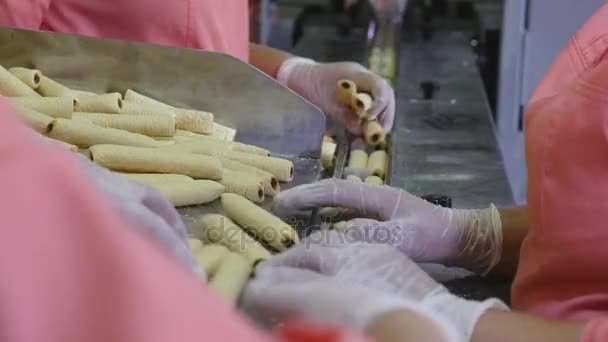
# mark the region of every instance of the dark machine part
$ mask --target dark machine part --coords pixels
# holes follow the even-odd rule
[[[441,87],[434,82],[432,81],[424,81],[420,83],[420,88],[422,92],[422,98],[426,100],[431,100],[434,98],[435,92],[439,90],[440,88]]]
[[[451,197],[445,195],[437,194],[428,194],[430,195],[425,195],[421,196],[421,198],[435,205],[438,205],[445,208],[452,208],[452,201]]]

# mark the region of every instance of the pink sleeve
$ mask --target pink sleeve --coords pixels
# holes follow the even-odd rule
[[[601,342],[608,341],[608,317],[601,317],[592,320],[586,324],[580,339],[581,342]]]
[[[596,12],[574,36],[555,61],[543,78],[530,99],[529,104],[547,97],[553,96],[561,89],[569,84],[583,73],[599,64],[603,60],[605,59],[608,52],[608,3]]]
[[[0,26],[8,26],[29,29],[39,29],[50,6],[51,0],[0,0]]]
[[[1,239],[0,274],[7,276],[0,283],[0,342],[31,341],[69,342],[84,341],[251,341],[294,341],[296,335],[278,333],[273,337],[264,334],[226,305],[143,234],[125,225],[94,190],[68,152],[51,146],[37,143],[0,96],[0,195]],[[319,336],[319,327],[309,330],[309,336]],[[347,341],[342,338],[311,340],[316,341]],[[347,336],[333,329],[337,337]]]

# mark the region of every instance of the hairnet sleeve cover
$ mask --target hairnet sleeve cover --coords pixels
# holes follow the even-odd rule
[[[530,104],[539,100],[556,95],[562,89],[567,86],[585,72],[599,64],[603,60],[608,58],[608,4],[605,4],[598,10],[570,40],[568,44],[562,51],[550,67],[536,89],[528,102]]]
[[[0,0],[0,26],[7,26],[28,29],[39,29],[51,4],[52,0],[32,0],[28,1],[18,0]]]

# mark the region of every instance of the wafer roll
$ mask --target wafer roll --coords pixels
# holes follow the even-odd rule
[[[199,218],[203,231],[204,240],[210,243],[215,243],[223,245],[233,252],[244,255],[253,266],[261,261],[271,258],[271,253],[258,242],[251,237],[235,223],[227,217],[217,214],[206,214]]]
[[[181,174],[196,178],[215,180],[221,180],[223,173],[222,163],[216,158],[208,156],[174,151],[165,151],[161,149],[154,149],[133,147],[129,146],[107,145],[97,145],[90,148],[93,156],[93,160],[103,166],[112,170],[118,171],[146,173],[170,173]]]
[[[72,118],[72,116],[74,105],[74,100],[70,97],[13,97],[9,99],[13,103],[21,105],[32,109],[55,118]]]
[[[37,70],[19,67],[15,67],[8,70],[8,71],[25,84],[32,89],[36,90],[39,86],[42,75],[41,72]],[[36,97],[38,96],[33,96]]]
[[[280,219],[241,196],[229,193],[226,193],[221,196],[221,204],[228,217],[230,218],[245,230],[250,232],[257,238],[267,242],[270,246],[279,251],[283,251],[299,241],[298,235],[294,229]]]
[[[155,140],[147,136],[122,130],[98,126],[87,122],[62,119],[56,119],[52,121],[48,135],[49,137],[79,146],[81,148],[87,148],[93,145],[104,144],[110,144],[145,147],[158,147],[159,145]]]

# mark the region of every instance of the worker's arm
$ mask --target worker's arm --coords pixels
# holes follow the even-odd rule
[[[270,76],[276,78],[279,69],[285,60],[286,60],[293,55],[286,52],[276,49],[252,43],[250,43],[249,54],[249,60],[251,64]]]
[[[471,341],[476,342],[492,341],[497,342],[534,342],[538,341],[573,342],[580,340],[585,323],[569,321],[550,320],[514,312],[490,310],[482,316],[476,325]],[[424,329],[424,322],[410,312],[404,310],[394,311],[383,315],[370,324],[367,333],[378,341],[402,341],[406,340],[419,341],[444,341],[436,330]],[[589,342],[596,341],[592,338],[588,338]]]
[[[39,29],[51,3],[51,0],[30,0],[26,1],[20,0],[0,0],[0,26],[7,26],[28,29]]]
[[[526,206],[498,209],[502,223],[502,232],[503,236],[502,249],[502,254],[500,262],[496,265],[492,272],[493,274],[510,276],[514,275],[517,268],[521,246],[528,232],[529,228],[528,210]]]
[[[486,341],[503,342],[509,342],[513,341],[524,342],[548,341],[559,342],[572,342],[579,341],[585,324],[580,322],[551,320],[514,312],[510,312],[489,310],[481,317],[476,326],[472,338],[473,342],[482,342]]]
[[[336,89],[337,82],[342,79],[352,80],[356,85],[358,90],[371,94],[374,100],[371,107],[367,112],[367,116],[370,120],[377,119],[382,125],[385,131],[391,131],[394,122],[395,104],[394,92],[390,85],[383,79],[359,64],[350,62],[330,63],[316,63],[309,59],[297,58],[286,52],[252,43],[249,49],[249,60],[251,64],[270,76],[274,78],[315,105],[326,114],[342,124],[354,135],[362,135],[363,123],[352,111],[349,107],[339,104],[337,100]]]
[[[453,327],[445,326],[441,329],[438,328],[439,321],[431,321],[427,318],[420,315],[413,311],[404,309],[389,312],[380,316],[370,323],[366,330],[367,334],[376,341],[384,342],[417,341],[430,341],[445,342],[450,341],[449,337],[456,334]]]

